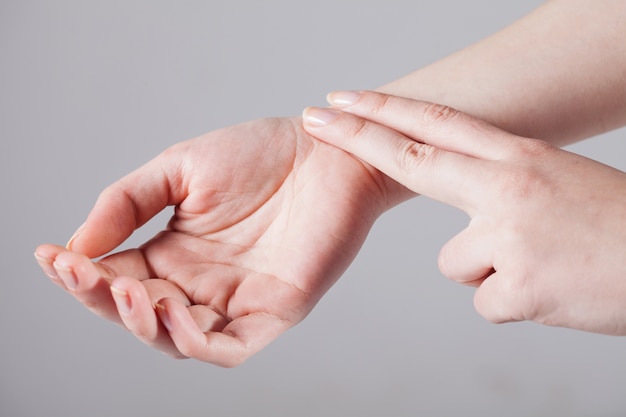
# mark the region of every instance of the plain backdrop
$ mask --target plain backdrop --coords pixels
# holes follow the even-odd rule
[[[354,264],[305,320],[239,368],[223,369],[191,360],[175,361],[141,344],[131,334],[95,316],[54,285],[38,269],[31,254],[39,242],[65,243],[104,187],[174,143],[220,127],[260,117],[298,114],[306,105],[322,105],[328,90],[374,88],[494,33],[538,5],[541,1],[509,2],[498,0],[451,1],[389,0],[378,2],[323,0],[313,2],[279,1],[42,1],[1,0],[0,5],[0,161],[2,265],[0,287],[0,417],[107,416],[525,416],[609,417],[626,415],[626,339],[523,323],[492,326],[473,311],[473,290],[447,281],[437,270],[436,257],[440,247],[467,224],[465,214],[421,197],[388,212],[379,220]],[[570,148],[621,169],[626,169],[626,131],[621,129]],[[125,246],[137,245],[165,225],[169,210],[142,229]]]

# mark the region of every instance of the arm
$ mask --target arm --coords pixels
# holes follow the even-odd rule
[[[42,244],[35,252],[36,260],[50,279],[99,316],[122,325],[146,344],[176,357],[189,357],[224,366],[234,366],[244,361],[280,334],[303,319],[354,258],[375,219],[385,208],[387,179],[347,154],[312,138],[304,132],[299,119],[262,119],[209,133],[198,138],[176,144],[151,161],[105,189],[96,202],[84,225],[66,247]],[[137,248],[116,252],[94,262],[88,258],[107,254],[127,238],[134,230],[168,205],[176,207],[167,228]]]
[[[626,6],[626,2],[618,0],[554,0],[548,2],[512,25],[478,43],[424,68],[379,88],[381,92],[447,105],[485,120],[517,135],[540,138],[560,146],[613,129],[626,124]]]
[[[626,335],[626,231],[626,173],[555,147],[543,141],[516,136],[448,107],[365,91],[359,95],[336,93],[329,96],[331,102],[339,103],[342,110],[310,108],[305,113],[305,126],[310,133],[359,157],[414,191],[465,210],[471,219],[468,227],[446,244],[440,253],[439,264],[443,274],[456,281],[476,286],[475,307],[484,317],[494,322],[530,320],[541,323],[615,335]]]
[[[41,245],[35,255],[45,274],[98,315],[122,325],[147,344],[177,357],[190,357],[231,367],[240,363],[304,317],[353,259],[377,215],[413,194],[342,151],[314,140],[303,129],[300,120],[270,119],[229,128],[174,146],[150,163],[106,189],[68,249],[54,245]],[[385,91],[449,104],[520,134],[537,136],[565,144],[565,137],[579,138],[617,126],[624,121],[624,79],[619,79],[620,60],[626,59],[617,14],[609,14],[611,6],[622,13],[626,7],[617,1],[554,1],[510,28],[470,48],[381,88]],[[594,47],[592,42],[614,43],[613,64],[602,76],[602,82],[584,86],[580,78],[589,79],[603,66],[599,58],[590,59],[583,71],[558,71],[552,60],[553,45],[569,44],[573,32],[588,43],[590,53],[600,54],[607,49]],[[138,227],[169,204],[177,207],[167,229],[137,249],[114,253],[94,263],[89,260],[111,252]],[[608,29],[595,38],[578,23],[555,22],[568,13],[583,21],[593,15]],[[613,94],[613,104],[595,106],[592,99],[599,88],[617,80],[615,85],[602,91]],[[573,46],[559,50],[559,61],[578,64],[579,56]],[[549,97],[556,87],[576,98]],[[574,123],[571,131],[559,131],[570,118]],[[537,50],[535,37],[545,43]]]

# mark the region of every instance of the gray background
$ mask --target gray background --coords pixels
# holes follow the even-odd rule
[[[334,89],[373,88],[483,38],[531,10],[539,1],[384,1],[248,2],[54,1],[0,1],[0,91],[2,276],[0,287],[0,416],[320,416],[623,416],[626,412],[626,340],[526,323],[494,326],[481,319],[472,308],[473,290],[449,282],[437,272],[436,256],[440,246],[467,223],[464,214],[420,197],[384,215],[351,268],[305,321],[239,368],[227,370],[193,361],[176,361],[146,347],[123,330],[96,317],[48,281],[36,266],[31,253],[39,242],[63,243],[83,220],[100,190],[171,144],[226,125],[259,117],[298,114],[305,105],[322,104],[325,93]],[[622,169],[626,168],[624,129],[580,144],[572,149]],[[169,212],[138,233],[127,245],[143,241],[163,225]]]

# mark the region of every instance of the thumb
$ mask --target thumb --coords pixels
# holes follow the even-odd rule
[[[85,223],[79,227],[67,244],[67,248],[73,251],[81,253],[91,258],[102,256],[116,247],[123,242],[137,229],[167,206],[172,204],[176,204],[184,198],[179,187],[173,187],[167,167],[173,167],[177,164],[169,164],[160,156],[123,178],[104,189],[100,194]]]

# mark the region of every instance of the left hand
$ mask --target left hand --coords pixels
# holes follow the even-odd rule
[[[379,214],[408,195],[407,190],[341,150],[316,140],[303,131],[301,120],[295,117],[257,120],[211,132],[203,136],[174,145],[149,162],[103,190],[86,222],[66,248],[49,244],[38,246],[35,255],[42,269],[53,281],[100,317],[120,324],[149,346],[176,357],[189,357],[223,366],[237,366],[304,318],[349,265]],[[89,260],[111,252],[138,228],[167,206],[175,206],[174,214],[164,230],[138,248],[115,252],[97,261]]]
[[[371,92],[338,92],[328,96],[335,109],[309,108],[304,113],[305,129],[314,136],[349,152],[372,165],[415,192],[431,197],[464,210],[472,218],[468,227],[444,246],[438,261],[443,274],[456,281],[478,286],[474,299],[477,311],[492,322],[530,320],[541,323],[609,334],[626,335],[626,173],[553,146],[543,141],[516,136],[448,107]]]

